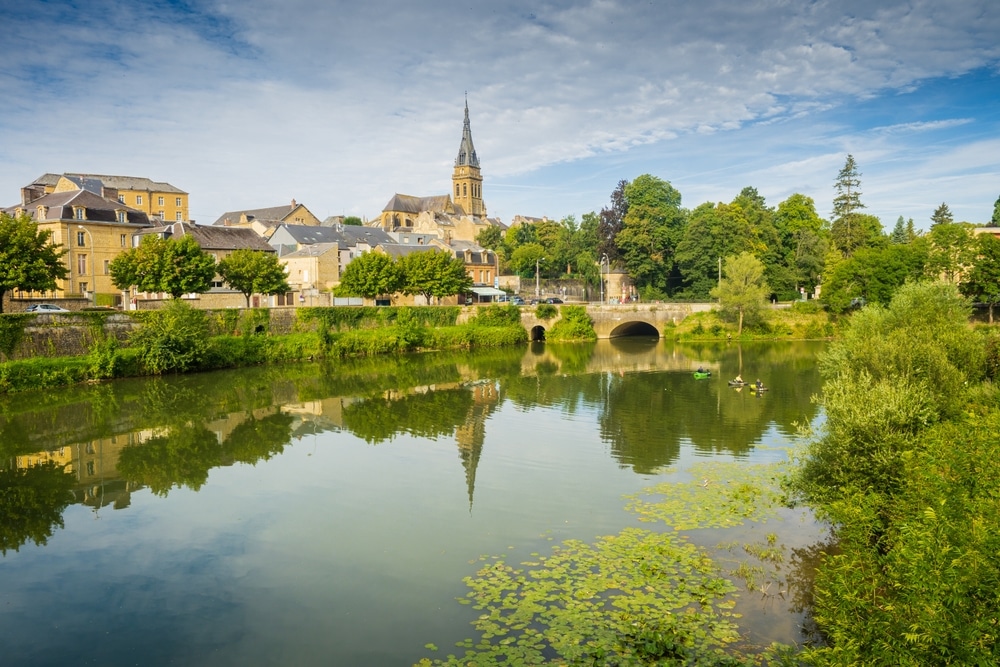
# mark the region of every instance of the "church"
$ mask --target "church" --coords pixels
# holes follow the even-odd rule
[[[388,233],[408,233],[435,237],[447,245],[455,241],[476,242],[476,238],[481,231],[493,226],[506,227],[497,219],[488,218],[483,196],[483,181],[479,159],[473,144],[468,104],[466,99],[462,137],[452,175],[452,192],[448,194],[422,197],[396,193],[389,201],[375,224]]]

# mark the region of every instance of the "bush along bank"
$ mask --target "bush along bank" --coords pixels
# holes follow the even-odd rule
[[[267,363],[392,354],[425,350],[465,349],[517,345],[527,342],[527,334],[520,322],[520,310],[510,306],[485,306],[467,324],[456,324],[459,308],[311,308],[298,310],[291,333],[271,333],[270,310],[261,309],[209,312],[195,309],[180,301],[174,301],[162,310],[134,313],[139,324],[124,340],[98,332],[88,354],[68,357],[37,357],[0,363],[0,393],[11,393],[114,378],[212,370]],[[10,330],[23,329],[22,321]],[[14,341],[15,332],[5,336]]]

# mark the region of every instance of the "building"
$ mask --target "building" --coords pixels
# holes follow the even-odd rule
[[[142,177],[73,173],[58,174],[46,173],[22,189],[22,202],[28,204],[46,194],[64,192],[74,190],[88,190],[108,199],[116,200],[132,209],[144,212],[150,218],[156,217],[163,221],[189,221],[189,194],[168,183],[155,181]]]
[[[387,203],[375,224],[387,232],[413,232],[434,235],[445,243],[460,240],[474,242],[481,231],[495,225],[503,226],[498,219],[487,218],[487,210],[483,197],[483,180],[479,159],[473,144],[468,105],[466,101],[462,136],[452,175],[452,190],[450,194],[427,196],[415,196],[396,193]]]
[[[321,221],[306,206],[298,203],[293,198],[289,204],[266,208],[240,210],[223,213],[212,225],[217,226],[226,226],[249,227],[267,239],[276,228],[283,224],[310,226],[321,226]]]
[[[57,281],[54,298],[86,297],[92,304],[113,306],[121,303],[121,293],[112,283],[109,268],[111,261],[122,252],[132,247],[132,240],[134,235],[152,226],[149,216],[143,211],[132,208],[118,200],[116,191],[105,189],[99,182],[90,181],[83,189],[69,188],[34,196],[38,192],[22,190],[22,203],[4,210],[14,216],[26,215],[35,221],[39,228],[51,232],[51,242],[66,249],[65,260],[68,270],[67,278]],[[17,292],[17,298],[45,295]],[[101,193],[116,195],[110,198]]]

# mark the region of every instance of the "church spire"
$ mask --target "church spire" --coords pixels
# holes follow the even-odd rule
[[[460,208],[464,214],[476,217],[484,217],[486,213],[482,190],[482,177],[479,160],[473,144],[469,114],[468,101],[466,96],[464,115],[463,135],[453,172],[454,203]]]
[[[463,166],[480,167],[478,159],[474,147],[472,137],[467,98],[465,104],[465,112],[462,138],[458,154],[455,163],[456,167]]]

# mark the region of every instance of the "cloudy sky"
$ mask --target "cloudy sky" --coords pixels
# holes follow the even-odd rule
[[[21,188],[46,172],[82,172],[150,177],[190,192],[192,218],[210,224],[224,211],[280,205],[294,198],[322,218],[336,213],[374,218],[395,192],[416,195],[446,194],[460,140],[466,93],[489,213],[507,221],[516,214],[561,218],[601,209],[618,181],[648,173],[672,182],[690,209],[706,201],[731,201],[744,186],[755,186],[772,206],[796,191],[813,197],[822,216],[829,217],[835,176],[851,152],[862,174],[863,203],[890,229],[901,214],[926,229],[933,208],[946,201],[958,220],[986,222],[1000,193],[1000,5],[996,0],[509,0],[396,0],[0,0],[0,205],[15,205]]]

